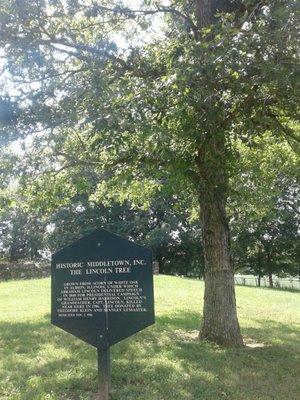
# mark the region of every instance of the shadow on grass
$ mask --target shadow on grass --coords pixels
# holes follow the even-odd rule
[[[256,321],[259,327],[245,330],[244,335],[265,343],[266,347],[250,349],[225,349],[204,341],[200,342],[196,339],[199,322],[199,316],[195,313],[183,311],[172,315],[157,317],[155,325],[120,343],[112,348],[112,400],[157,400],[237,399],[296,399],[299,388],[296,375],[299,364],[300,333],[294,326],[282,324],[274,321]],[[45,317],[37,323],[5,322],[0,323],[1,340],[0,357],[4,367],[0,374],[0,398],[30,400],[44,399],[59,400],[91,399],[96,390],[96,350],[70,335],[50,325],[49,316]]]

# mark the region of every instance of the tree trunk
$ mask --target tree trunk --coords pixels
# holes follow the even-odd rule
[[[261,285],[261,275],[259,272],[258,277],[258,287],[262,286]]]
[[[222,345],[231,346],[242,346],[243,342],[237,317],[234,278],[234,272],[231,264],[230,247],[230,238],[229,229],[226,220],[225,204],[219,199],[214,199],[210,196],[209,200],[205,198],[200,199],[202,217],[205,266],[205,287],[203,317],[203,323],[199,338],[204,338]]]
[[[164,268],[164,264],[162,255],[161,250],[158,250],[156,255],[156,259],[158,263],[159,267],[159,273],[165,273]]]
[[[231,264],[230,243],[230,235],[226,212],[226,205],[228,189],[227,160],[228,156],[226,149],[224,132],[207,131],[202,133],[203,138],[196,160],[199,172],[199,200],[201,212],[205,267],[205,284],[203,320],[200,337],[207,339],[222,345],[231,346],[242,346],[243,342],[237,317],[233,268]],[[218,10],[225,10],[230,0],[195,0],[195,15],[198,29],[200,29],[215,22],[215,15]]]
[[[229,11],[233,6],[231,0],[195,0],[195,13],[197,24],[197,26],[201,28],[208,25],[212,24],[215,20],[215,14],[219,11]]]
[[[212,22],[214,13],[213,6],[213,1],[211,0],[197,0],[195,4],[195,13],[198,27],[202,27],[208,25]]]
[[[243,342],[237,317],[234,276],[234,271],[231,260],[230,241],[230,232],[226,212],[226,205],[228,194],[228,187],[229,181],[227,169],[227,157],[225,133],[208,134],[206,138],[198,152],[197,163],[199,174],[199,200],[201,213],[205,274],[205,285],[203,319],[203,323],[200,334],[200,338],[204,338],[222,345],[239,347],[243,345]]]
[[[270,288],[273,288],[274,287],[272,274],[271,270],[268,274],[269,284]]]
[[[258,262],[258,287],[262,286],[261,285],[262,270],[261,265],[261,251],[259,250],[257,258]]]

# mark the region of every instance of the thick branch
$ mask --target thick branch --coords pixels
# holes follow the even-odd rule
[[[268,108],[267,114],[270,118],[274,119],[273,120],[276,124],[279,130],[281,130],[285,136],[287,140],[290,138],[294,140],[298,144],[300,144],[300,137],[298,137],[292,129],[286,125],[283,124],[276,115],[270,108]]]
[[[94,4],[94,9],[101,11],[105,11],[114,14],[118,14],[125,15],[132,18],[139,16],[156,15],[154,14],[162,13],[166,14],[167,13],[175,15],[179,17],[186,22],[189,27],[192,31],[195,37],[197,39],[199,34],[197,26],[194,23],[191,17],[183,13],[177,9],[171,6],[156,6],[156,9],[149,10],[145,10],[141,9],[139,10],[131,9],[126,7],[118,6],[112,8],[96,4]]]
[[[145,73],[140,69],[128,63],[123,59],[103,49],[99,49],[95,47],[88,45],[80,43],[75,43],[67,41],[67,40],[50,37],[49,39],[41,39],[37,41],[37,44],[48,45],[54,47],[58,51],[65,53],[79,59],[83,61],[88,61],[90,60],[81,53],[85,52],[99,56],[103,59],[109,60],[120,67],[122,70],[130,72],[137,77],[149,77],[153,78],[159,75],[157,71],[148,71]],[[55,45],[60,45],[70,49],[74,49],[78,51],[78,52],[71,51],[66,49],[60,48],[55,47]]]

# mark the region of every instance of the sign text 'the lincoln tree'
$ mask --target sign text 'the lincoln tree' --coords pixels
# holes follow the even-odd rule
[[[149,249],[124,239],[103,229],[96,230],[52,255],[52,286],[51,323],[57,326],[99,349],[107,349],[112,345],[154,323],[153,275],[152,270],[152,257]]]

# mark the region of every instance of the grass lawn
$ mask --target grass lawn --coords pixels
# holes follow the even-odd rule
[[[237,287],[238,312],[243,334],[254,346],[243,349],[224,349],[206,342],[199,342],[196,338],[203,297],[203,282],[166,276],[155,277],[156,317],[155,325],[112,347],[112,400],[230,400],[293,400],[300,399],[300,293],[252,287]],[[97,387],[96,350],[61,330],[50,325],[50,279],[0,283],[0,400],[23,400],[93,400]]]

